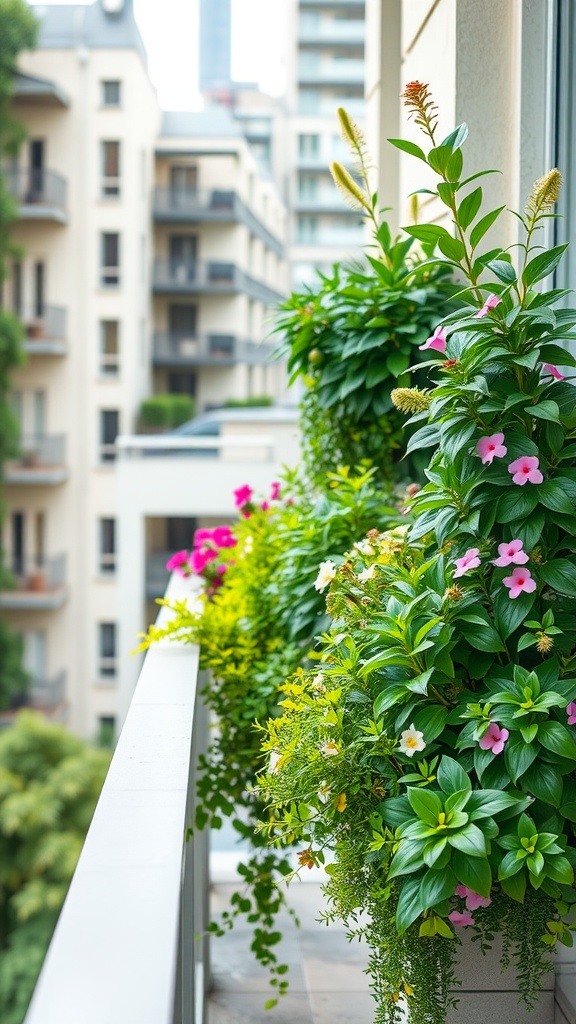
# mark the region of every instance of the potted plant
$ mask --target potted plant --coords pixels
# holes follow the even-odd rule
[[[478,955],[499,940],[502,965],[515,964],[519,995],[529,1007],[537,1002],[557,940],[571,946],[570,915],[574,901],[576,794],[576,392],[565,376],[576,361],[562,344],[574,336],[576,311],[560,306],[567,292],[538,290],[561,260],[565,246],[543,249],[540,233],[558,198],[561,174],[555,169],[536,182],[519,219],[524,237],[513,251],[484,248],[483,239],[504,209],[482,211],[481,174],[464,175],[462,149],[468,130],[463,124],[439,142],[435,107],[427,86],[414,81],[405,88],[404,101],[429,143],[427,152],[412,142],[390,140],[431,168],[439,178],[436,193],[452,223],[406,227],[407,233],[432,245],[431,263],[445,263],[464,277],[463,308],[445,317],[428,340],[430,388],[398,388],[392,399],[417,428],[409,447],[432,449],[426,484],[412,499],[403,532],[377,532],[354,546],[330,583],[327,606],[335,622],[324,638],[320,670],[299,672],[285,684],[284,715],[270,721],[263,749],[270,766],[260,783],[270,811],[262,825],[277,842],[301,840],[301,865],[327,863],[328,917],[341,917],[371,945],[370,973],[380,1023],[408,1018],[415,1024],[442,1024],[454,1002],[462,935],[473,938]]]

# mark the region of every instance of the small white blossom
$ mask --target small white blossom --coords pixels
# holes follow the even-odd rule
[[[359,542],[355,542],[353,546],[360,554],[368,556],[372,556],[375,552],[369,540],[366,539]]]
[[[312,681],[310,685],[311,690],[317,693],[326,693],[326,687],[323,681],[324,679],[324,673],[319,671]]]
[[[315,589],[320,592],[323,592],[336,575],[336,565],[330,559],[320,563],[318,575],[314,584]]]
[[[333,740],[329,740],[321,746],[320,750],[323,755],[327,757],[330,756],[334,756],[339,755],[340,751],[337,745]]]
[[[244,544],[244,552],[249,553],[253,550],[253,537],[249,534],[246,538]]]
[[[327,803],[330,798],[330,788],[326,782],[323,782],[317,792],[319,800],[323,803]]]
[[[374,577],[376,570],[376,563],[373,563],[372,565],[362,571],[358,576],[359,581],[364,582],[370,580]]]
[[[279,763],[281,760],[281,756],[278,752],[273,750],[270,753],[269,765],[268,770],[269,774],[275,774],[279,772]]]
[[[402,732],[399,743],[399,750],[411,758],[416,751],[422,751],[426,746],[422,732],[416,730],[413,722],[409,729]]]

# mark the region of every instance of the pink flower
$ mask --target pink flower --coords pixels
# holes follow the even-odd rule
[[[510,564],[523,565],[529,561],[529,557],[527,553],[523,551],[523,542],[519,539],[515,539],[508,543],[498,544],[498,549],[499,557],[491,562],[496,566],[504,567]]]
[[[474,925],[475,921],[469,913],[461,913],[457,911],[453,911],[448,916],[450,921],[457,927],[464,927]]]
[[[200,547],[205,542],[213,539],[213,530],[202,528],[195,531],[194,538],[194,547]]]
[[[225,548],[234,547],[237,542],[232,535],[230,527],[226,526],[220,526],[213,529],[211,538],[214,544],[219,548]]]
[[[261,510],[263,511],[267,511],[270,507],[269,502],[265,500],[261,504]]]
[[[533,579],[529,570],[520,568],[515,568],[511,576],[503,578],[503,584],[510,589],[509,597],[513,599],[517,598],[522,592],[531,593],[535,591],[537,585],[535,580]]]
[[[492,902],[491,898],[487,898],[480,895],[471,890],[467,887],[463,885],[458,885],[456,888],[456,894],[466,899],[466,906],[469,911],[473,911],[481,907],[488,907]]]
[[[201,574],[210,560],[217,558],[217,551],[211,548],[206,548],[201,550],[197,549],[191,554],[190,562],[193,572],[197,574]]]
[[[566,710],[568,715],[568,724],[572,725],[576,724],[576,702],[570,702],[567,706]]]
[[[509,736],[509,731],[505,728],[501,728],[496,722],[491,722],[488,729],[479,742],[480,747],[485,750],[492,750],[492,753],[496,755],[503,751],[505,743]]]
[[[481,565],[479,557],[479,549],[473,548],[467,551],[462,557],[455,560],[456,570],[454,573],[454,578],[459,578],[469,571]]]
[[[543,363],[542,367],[545,374],[553,376],[557,380],[564,380],[565,376],[559,372],[559,371],[555,365],[548,363]]]
[[[514,483],[522,486],[528,481],[534,484],[539,484],[543,482],[543,476],[538,468],[539,464],[539,459],[535,456],[521,456],[508,465],[508,471],[513,474],[512,478]]]
[[[420,350],[434,349],[442,353],[444,353],[446,349],[446,338],[445,333],[442,327],[438,326],[435,330],[433,335],[426,340],[425,343],[419,346]]]
[[[250,503],[253,492],[252,488],[246,484],[233,491],[236,508],[241,508],[246,504]]]
[[[480,456],[483,464],[491,464],[494,458],[503,458],[507,453],[507,448],[503,445],[504,438],[504,434],[499,432],[492,435],[483,437],[477,442],[476,449]]]
[[[501,299],[494,294],[490,294],[486,300],[483,306],[475,315],[476,319],[482,318],[487,315],[490,311],[501,303]]]
[[[185,550],[181,550],[173,555],[166,563],[166,569],[169,571],[176,571],[182,576],[186,576],[190,575],[189,553]]]
[[[276,481],[271,484],[270,496],[270,500],[273,501],[279,500],[280,496],[280,491],[281,487],[280,482]]]

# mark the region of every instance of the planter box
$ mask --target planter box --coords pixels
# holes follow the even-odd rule
[[[456,972],[462,983],[453,993],[460,999],[457,1008],[449,1011],[446,1024],[554,1024],[554,998],[555,976],[553,972],[543,977],[543,988],[537,1005],[530,1011],[524,1003],[518,1003],[519,996],[514,966],[502,974],[500,965],[501,947],[501,936],[496,936],[491,950],[483,956],[478,944],[464,935]]]

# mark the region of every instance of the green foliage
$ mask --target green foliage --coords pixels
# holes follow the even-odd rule
[[[400,546],[350,551],[331,582],[328,606],[335,621],[324,637],[320,672],[301,671],[285,684],[284,714],[269,721],[263,748],[272,766],[261,778],[261,794],[270,804],[262,827],[277,843],[298,841],[305,847],[306,863],[328,863],[331,915],[347,920],[372,946],[371,970],[380,1023],[396,1024],[406,1006],[413,1024],[443,1024],[454,952],[437,953],[460,925],[473,929],[480,945],[489,945],[495,931],[503,932],[503,966],[514,956],[522,998],[533,1004],[557,940],[572,945],[570,912],[574,902],[576,794],[576,671],[576,392],[552,363],[570,369],[576,361],[562,344],[576,336],[576,310],[559,308],[565,292],[533,290],[557,265],[563,250],[542,251],[537,234],[559,194],[559,172],[553,171],[536,183],[520,220],[524,233],[516,262],[501,248],[482,251],[482,239],[503,211],[482,211],[481,173],[464,179],[462,151],[468,130],[462,125],[438,146],[433,104],[426,86],[411,82],[403,96],[433,146],[429,153],[401,140],[393,143],[429,164],[440,178],[436,194],[451,216],[454,232],[439,224],[405,228],[428,247],[428,266],[451,266],[467,278],[460,309],[443,317],[442,351],[432,353],[430,406],[413,417],[411,447],[432,449],[426,484],[411,500],[407,534]],[[360,910],[368,913],[368,925],[354,923]]]
[[[0,619],[0,710],[9,709],[14,700],[26,692],[28,677],[22,666],[22,640],[20,635],[16,633],[7,626],[6,622]]]
[[[260,396],[252,396],[243,399],[233,398],[227,399],[225,403],[225,408],[256,408],[269,407],[274,404],[273,398],[266,395]]]
[[[59,726],[48,723],[40,716],[30,712],[21,712],[13,726],[0,733],[0,1015],[4,1024],[21,1024],[57,918],[76,864],[109,763],[109,754],[90,748]]]
[[[184,423],[194,416],[195,406],[193,398],[183,394],[166,393],[153,395],[143,400],[140,407],[139,420],[142,428],[162,428],[167,430],[172,429]]]
[[[403,417],[394,408],[389,394],[395,386],[409,386],[414,377],[407,372],[415,358],[428,359],[428,353],[417,351],[449,309],[455,308],[451,297],[455,290],[444,272],[425,266],[421,270],[415,258],[409,258],[410,240],[392,242],[387,225],[383,224],[378,233],[379,255],[369,259],[370,267],[334,265],[332,275],[319,275],[319,287],[292,294],[281,306],[275,331],[283,336],[277,355],[287,358],[292,381],[301,378],[306,388],[302,405],[302,427],[305,465],[312,480],[317,483],[341,465],[355,465],[366,459],[378,467],[379,477],[388,482],[421,473],[422,465],[416,458],[399,463],[402,456]]]

